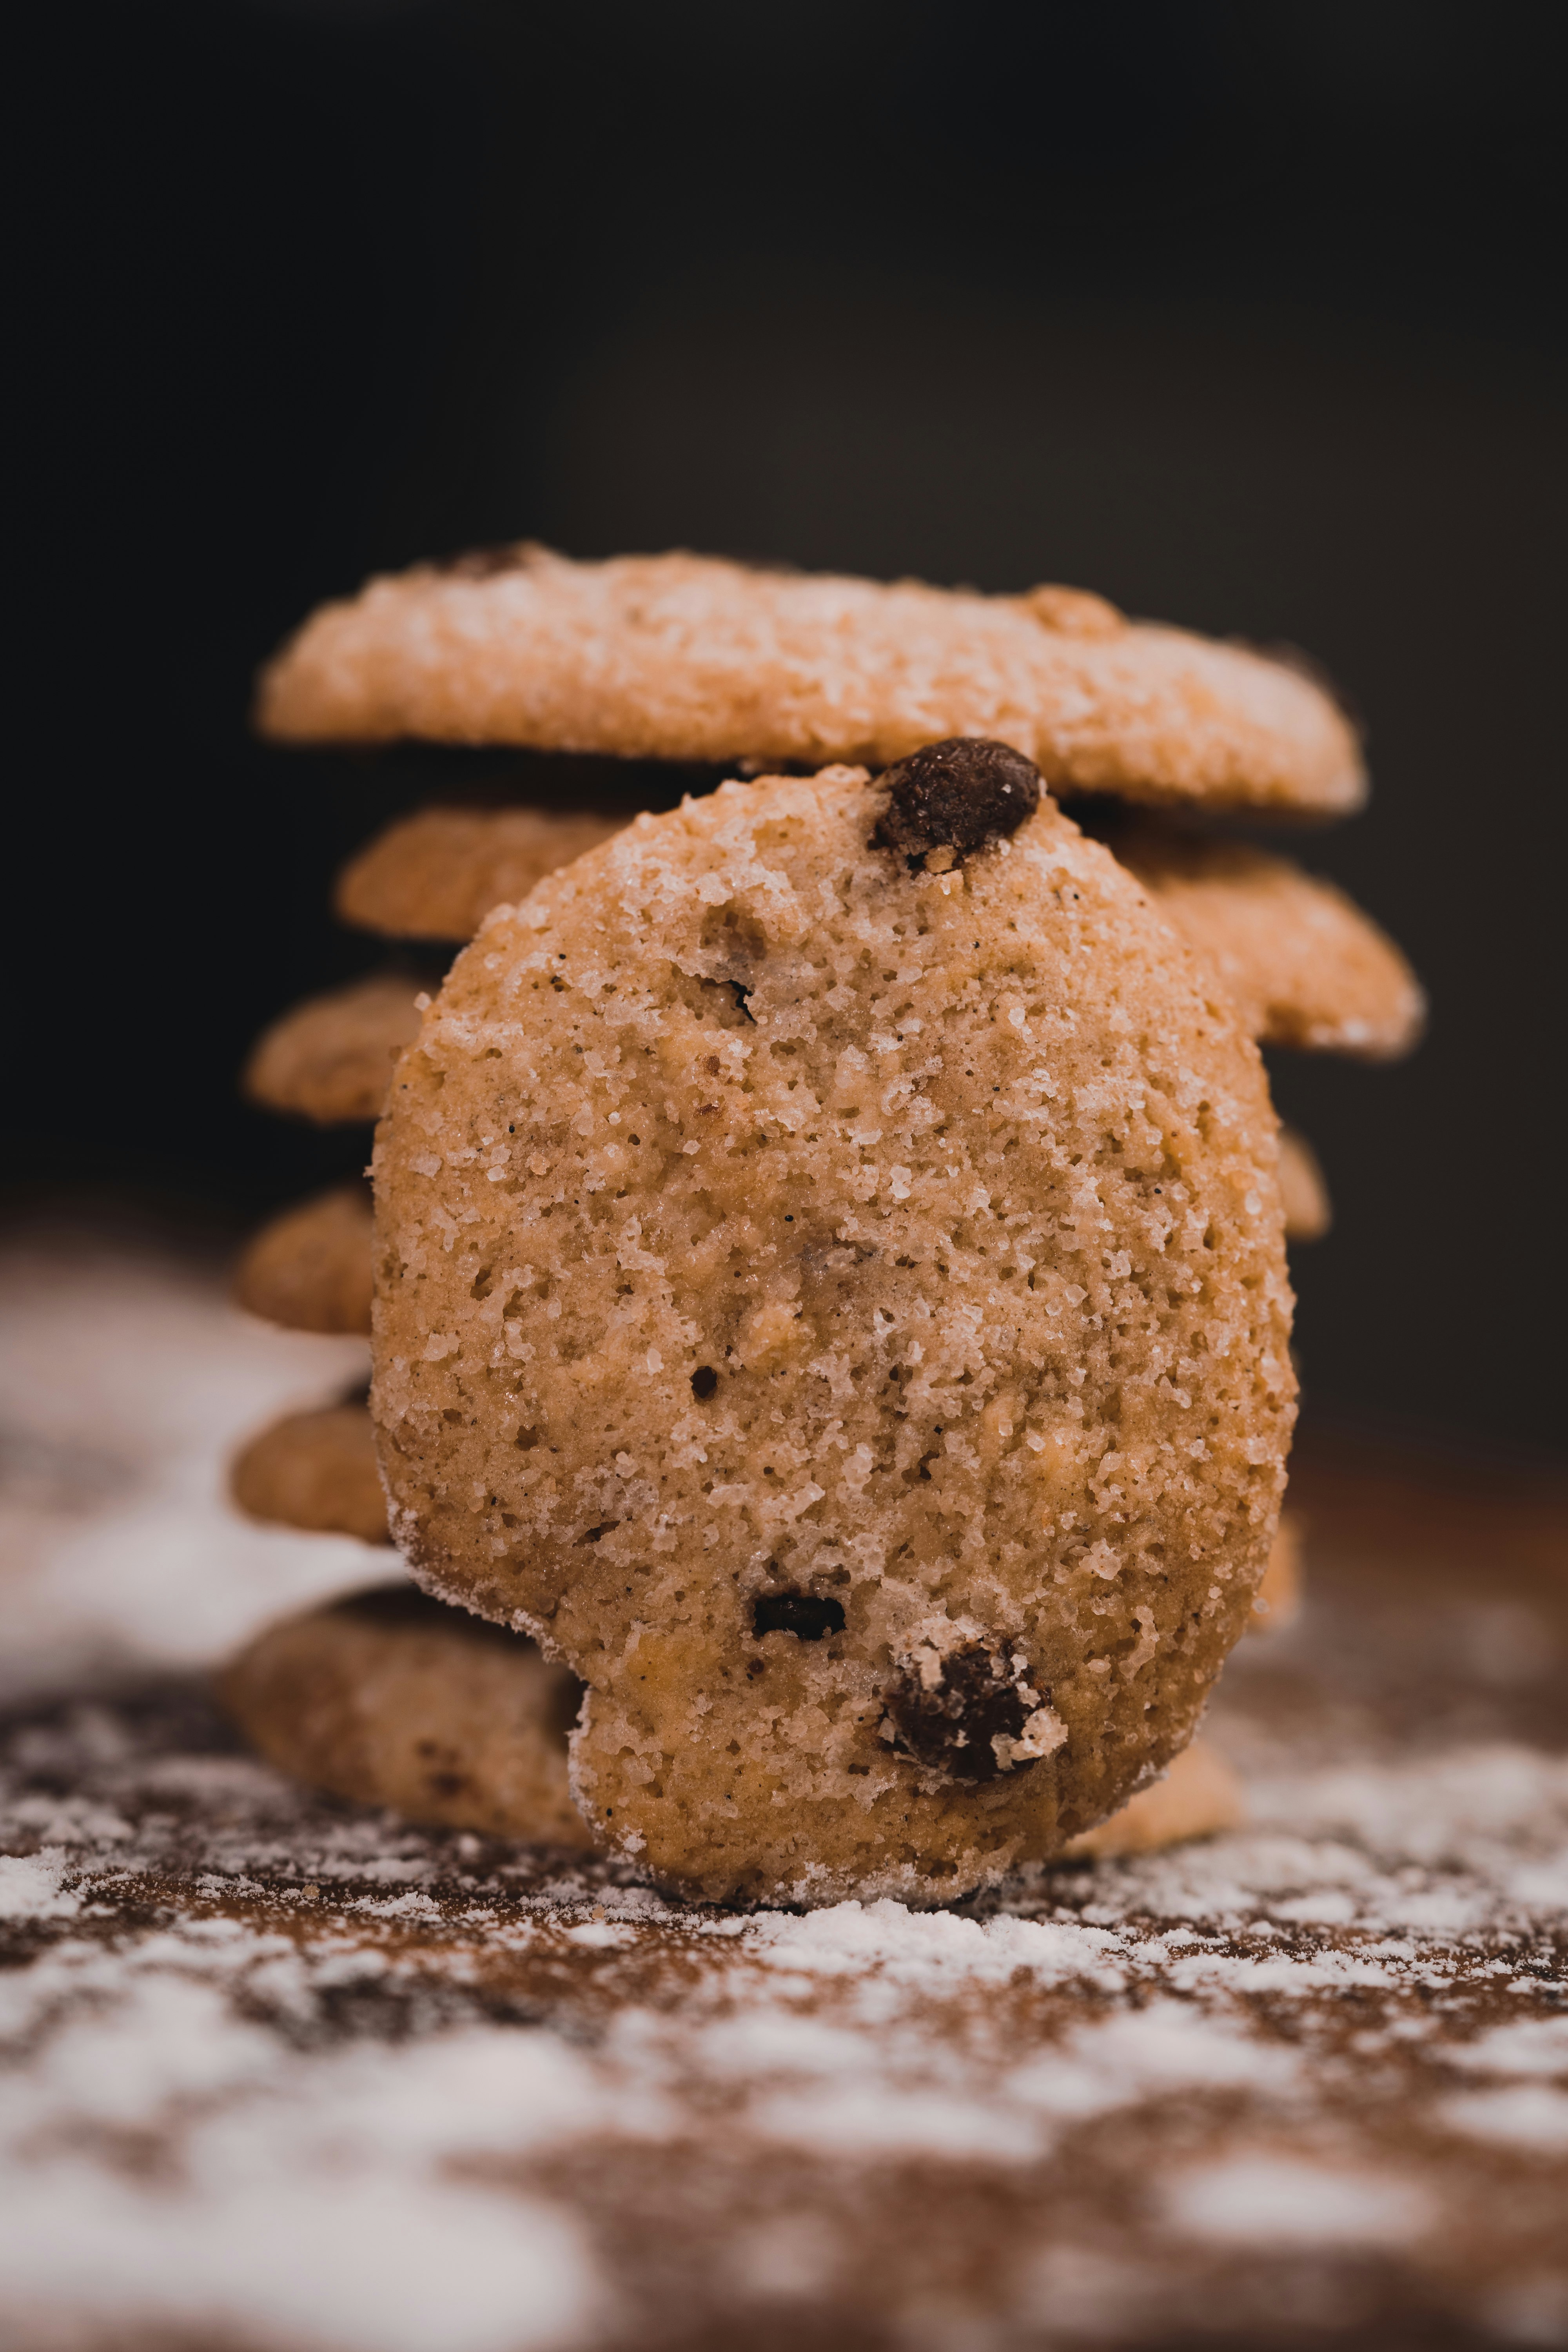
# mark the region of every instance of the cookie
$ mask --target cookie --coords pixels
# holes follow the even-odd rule
[[[1309,875],[1292,862],[1239,844],[1198,839],[1173,830],[1140,825],[1116,829],[1110,837],[1117,857],[1153,893],[1165,915],[1217,969],[1254,1037],[1268,1045],[1380,1060],[1399,1056],[1414,1045],[1425,1023],[1425,997],[1405,958],[1386,935],[1332,883]]]
[[[1304,1243],[1321,1239],[1331,1230],[1332,1219],[1331,1204],[1321,1166],[1310,1143],[1296,1129],[1282,1124],[1279,1140],[1278,1179],[1284,1206],[1287,1241]]]
[[[401,1061],[378,1136],[374,1407],[397,1539],[426,1588],[535,1636],[589,1685],[573,1750],[574,1796],[598,1837],[675,1885],[713,1896],[822,1902],[858,1894],[942,1900],[1052,1852],[1117,1809],[1184,1744],[1249,1608],[1272,1538],[1294,1402],[1273,1116],[1258,1056],[1205,965],[1179,947],[1134,880],[1054,807],[1006,746],[937,746],[876,780],[853,768],[735,785],[634,825],[486,919]],[[937,767],[971,806],[942,815]]]
[[[1124,618],[1098,596],[1051,586],[1012,597],[762,570],[679,553],[580,563],[527,543],[371,581],[356,598],[321,607],[261,677],[257,723],[275,740],[386,741],[405,736],[679,761],[896,761],[931,740],[961,734],[1000,739],[1030,755],[1054,790],[1116,793],[1143,802],[1342,813],[1361,804],[1365,780],[1354,730],[1330,696],[1300,669],[1243,647]]]
[[[1289,1508],[1282,1512],[1264,1575],[1253,1601],[1254,1620],[1248,1631],[1274,1635],[1286,1630],[1299,1618],[1303,1601],[1303,1558],[1304,1525],[1299,1514]]]
[[[1073,1841],[1065,1851],[1068,1857],[1110,1858],[1147,1853],[1238,1826],[1247,1816],[1243,1787],[1230,1764],[1201,1738],[1173,1758],[1165,1776],[1135,1795],[1119,1812]]]
[[[522,807],[472,809],[437,805],[395,822],[356,856],[338,876],[334,908],[344,923],[388,937],[458,941],[469,940],[492,905],[522,899],[541,878],[609,837],[626,820]]]
[[[373,1276],[371,1198],[366,1185],[353,1181],[281,1213],[253,1237],[240,1257],[234,1281],[235,1302],[252,1314],[285,1328],[321,1333],[369,1335]]]
[[[411,1820],[580,1848],[592,1843],[568,1788],[566,1738],[581,1702],[581,1685],[563,1669],[547,1664],[532,1642],[430,1601],[405,1582],[374,1589],[276,1624],[251,1642],[218,1679],[219,1696],[254,1745],[276,1766],[301,1780],[356,1802],[392,1808]]]
[[[421,983],[400,972],[379,973],[300,1003],[270,1025],[255,1047],[242,1075],[242,1090],[258,1106],[324,1125],[372,1120],[378,1116],[396,1055],[418,1032]]]
[[[364,1405],[346,1403],[288,1415],[266,1428],[243,1449],[231,1469],[230,1490],[236,1504],[250,1517],[309,1531],[347,1534],[371,1544],[389,1544],[386,1505],[378,1471],[370,1415]]]

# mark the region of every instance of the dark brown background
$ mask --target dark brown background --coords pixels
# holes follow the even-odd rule
[[[235,1101],[231,1074],[251,1034],[285,1000],[374,960],[323,911],[336,857],[451,767],[423,754],[336,760],[263,751],[244,727],[251,669],[316,598],[416,555],[530,531],[583,555],[672,543],[1007,589],[1052,576],[1097,587],[1133,611],[1311,648],[1368,718],[1377,794],[1369,816],[1306,847],[1389,922],[1432,987],[1432,1041],[1394,1072],[1281,1060],[1279,1094],[1323,1149],[1341,1225],[1300,1266],[1302,1356],[1318,1409],[1507,1445],[1554,1445],[1561,1433],[1562,960],[1557,803],[1563,789],[1564,21],[1498,0],[1220,0],[984,6],[970,0],[575,6],[57,3],[10,37],[23,393],[11,573],[26,639],[15,681],[8,1174],[23,1192],[90,1185],[235,1223],[353,1161],[358,1143],[268,1122]]]

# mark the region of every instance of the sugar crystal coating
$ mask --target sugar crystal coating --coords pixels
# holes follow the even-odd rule
[[[825,1902],[853,1893],[938,1901],[1052,1851],[1114,1810],[1189,1738],[1221,1658],[1243,1628],[1273,1532],[1293,1403],[1274,1121],[1258,1059],[1225,997],[1112,858],[1045,802],[1016,834],[936,874],[868,845],[887,795],[859,770],[737,785],[635,825],[492,917],[458,962],[396,1072],[377,1142],[376,1418],[397,1539],[426,1588],[534,1634],[589,1690],[573,1745],[574,1795],[596,1835],[675,1885],[715,1895]],[[787,1592],[839,1605],[817,1639],[757,1622],[758,1602]],[[996,1705],[927,1740],[910,1680]]]

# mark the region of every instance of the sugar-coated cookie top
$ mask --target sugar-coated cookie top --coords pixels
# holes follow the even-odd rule
[[[682,761],[895,761],[927,741],[959,734],[996,738],[1028,754],[1057,791],[1114,792],[1142,801],[1341,812],[1360,804],[1365,782],[1354,730],[1322,688],[1282,662],[1168,627],[1129,622],[1097,596],[1051,586],[1011,598],[831,575],[763,571],[682,553],[580,563],[527,544],[371,581],[357,597],[321,607],[262,675],[258,710],[262,731],[285,741],[385,740],[405,736]]]
[[[870,1891],[939,1900],[1049,1852],[1112,1811],[1188,1738],[1221,1659],[1243,1628],[1274,1527],[1294,1398],[1272,1115],[1258,1055],[1212,979],[1114,859],[1045,801],[1009,835],[1005,765],[989,779],[999,816],[957,845],[905,845],[885,780],[851,769],[736,785],[633,825],[486,920],[398,1066],[377,1143],[376,1412],[396,1535],[428,1588],[539,1635],[590,1687],[573,1760],[576,1800],[596,1833],[688,1888],[811,1901]]]

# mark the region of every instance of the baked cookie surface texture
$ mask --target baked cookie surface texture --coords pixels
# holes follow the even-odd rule
[[[937,746],[875,782],[852,768],[737,785],[634,825],[487,919],[399,1063],[378,1137],[374,1408],[396,1538],[426,1588],[532,1635],[588,1685],[572,1750],[574,1798],[597,1838],[679,1887],[711,1896],[815,1903],[879,1894],[938,1902],[1051,1853],[1113,1811],[1187,1742],[1223,1657],[1244,1627],[1273,1535],[1294,1403],[1274,1125],[1258,1056],[1223,995],[1110,855],[1062,816],[1005,746]]]
[[[522,543],[373,580],[355,598],[321,606],[262,674],[257,708],[260,730],[277,740],[376,741],[408,737],[679,761],[892,761],[950,734],[1000,738],[1037,760],[1051,786],[1163,803],[1343,812],[1360,805],[1366,785],[1355,731],[1329,694],[1289,663],[1164,625],[1131,622],[1097,595],[1055,586],[1004,597],[834,575],[769,572],[681,552],[581,562]]]

